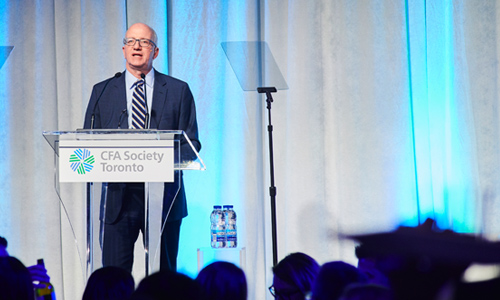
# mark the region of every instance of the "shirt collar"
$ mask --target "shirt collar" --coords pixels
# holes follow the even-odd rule
[[[131,89],[136,81],[139,80],[134,76],[127,70],[125,72],[125,76],[126,82],[128,89]],[[148,88],[152,88],[154,83],[154,77],[155,79],[154,72],[155,74],[155,69],[153,68],[145,77],[146,83]]]

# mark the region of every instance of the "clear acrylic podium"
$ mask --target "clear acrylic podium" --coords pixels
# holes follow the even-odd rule
[[[43,132],[43,135],[54,151],[54,165],[55,189],[69,222],[73,237],[76,241],[85,239],[85,257],[84,276],[87,280],[92,272],[102,266],[102,252],[101,243],[104,233],[100,221],[104,221],[106,206],[106,196],[109,182],[143,182],[145,194],[145,231],[143,236],[144,248],[144,266],[146,275],[159,270],[160,248],[160,239],[163,226],[162,220],[166,220],[171,208],[166,208],[167,216],[163,219],[163,191],[165,182],[180,182],[181,170],[206,170],[205,165],[189,138],[183,131],[161,130],[142,130],[100,129],[98,130],[88,130]],[[78,225],[85,228],[85,238],[79,237]],[[74,203],[77,198],[85,199],[86,204]],[[81,207],[85,208],[85,218],[81,216]],[[140,263],[140,257],[135,257],[135,264]],[[84,221],[85,225],[74,223]],[[87,194],[81,198],[80,193]]]

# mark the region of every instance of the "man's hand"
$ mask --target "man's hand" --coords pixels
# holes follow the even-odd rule
[[[40,283],[48,283],[50,282],[50,278],[48,274],[47,275],[47,271],[43,265],[34,265],[28,267],[28,270],[31,276],[34,288],[41,288],[45,287],[45,285]]]

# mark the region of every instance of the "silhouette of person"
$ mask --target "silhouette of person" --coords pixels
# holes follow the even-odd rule
[[[128,299],[132,294],[135,288],[134,280],[130,272],[118,267],[112,266],[108,266],[95,270],[89,278],[83,295],[82,300],[117,300]]]
[[[32,266],[27,267],[27,269],[31,277],[33,288],[41,288],[45,286],[45,285],[40,283],[46,283],[50,282],[50,277],[47,272],[45,266],[37,264]],[[8,257],[9,255],[8,251],[7,250],[8,243],[6,239],[5,238],[0,236],[0,257]]]
[[[242,269],[233,264],[228,262],[219,261],[210,264],[202,269],[195,280],[201,285],[205,300],[247,300],[247,284],[245,275]]]
[[[198,283],[189,277],[183,274],[168,270],[163,270],[152,274],[143,279],[129,300],[182,300],[186,299],[195,300],[199,300],[203,299],[201,289]]]
[[[336,261],[323,264],[320,269],[313,286],[313,292],[312,299],[317,300],[334,300],[339,299],[346,287],[351,284],[358,283],[365,283],[369,280],[362,272],[355,267],[342,261]]]
[[[34,291],[31,276],[28,270],[17,258],[9,256],[0,257],[0,298],[4,300],[34,300]]]
[[[303,300],[311,294],[313,283],[319,271],[320,267],[318,263],[311,257],[306,254],[299,252],[290,254],[280,261],[277,265],[273,267],[273,284],[269,289],[272,295],[277,299]]]

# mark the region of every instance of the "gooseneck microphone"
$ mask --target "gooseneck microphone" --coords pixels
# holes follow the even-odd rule
[[[108,84],[113,80],[113,79],[118,78],[123,74],[121,72],[117,72],[112,78],[108,79],[101,92],[94,105],[91,117],[90,125],[90,129],[94,129],[95,113],[96,108],[101,98],[101,97],[106,89]]]
[[[149,127],[149,113],[147,97],[146,82],[146,75],[143,73],[141,73],[141,77],[144,81],[144,88],[145,106],[145,111],[146,109],[145,118],[145,129],[148,129]]]

